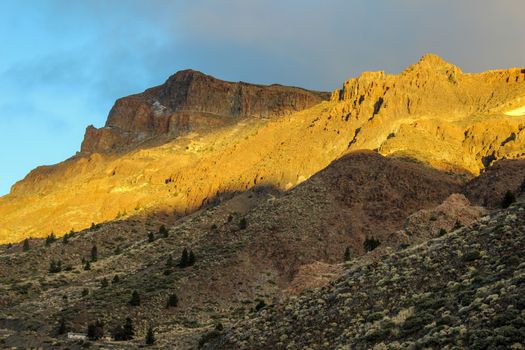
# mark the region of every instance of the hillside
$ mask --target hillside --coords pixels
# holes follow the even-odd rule
[[[469,225],[414,247],[400,249],[369,263],[357,264],[355,260],[346,264],[341,277],[326,287],[309,291],[280,303],[268,306],[233,325],[224,332],[212,331],[200,341],[204,349],[447,349],[456,348],[479,349],[518,349],[522,347],[525,330],[524,310],[525,306],[525,266],[524,262],[525,234],[525,202],[523,196],[520,202],[506,210],[494,212]]]
[[[211,109],[203,101],[224,101],[222,89],[209,90],[205,100],[179,104],[177,89],[183,89],[184,84],[174,84],[169,94],[160,92],[172,85],[168,84],[141,95],[117,102],[102,133],[128,129],[141,140],[143,127],[151,138],[122,152],[87,153],[95,148],[84,146],[84,152],[60,164],[36,169],[13,187],[10,194],[0,198],[0,242],[17,241],[27,236],[44,237],[52,231],[60,235],[73,229],[78,230],[117,218],[160,212],[182,215],[196,210],[222,193],[243,191],[257,185],[267,185],[283,190],[296,186],[350,151],[361,149],[377,150],[383,155],[414,159],[436,168],[472,177],[497,160],[524,157],[525,117],[522,112],[525,99],[525,69],[515,69],[469,74],[433,55],[427,55],[398,75],[391,75],[381,72],[365,73],[347,82],[332,94],[332,98],[301,111],[290,114],[292,110],[307,108],[320,94],[294,90],[291,95],[304,102],[305,94],[311,97],[308,103],[282,102],[276,104],[291,107],[271,118],[260,118],[265,115],[258,104],[249,99],[241,110],[247,117],[238,118],[233,112],[234,122],[216,124],[206,117],[213,126],[183,134],[166,127],[166,118],[156,112],[155,102],[144,102],[149,93],[159,96],[159,102],[178,116],[178,106],[187,106],[208,113]],[[217,105],[213,113],[226,113],[232,107],[228,103]],[[270,86],[267,91],[280,90],[285,88]],[[91,141],[86,144],[106,144],[106,142]],[[165,126],[156,129],[157,121]],[[138,99],[140,107],[132,104]],[[93,140],[88,131],[87,140]]]
[[[224,195],[221,199],[190,215],[177,219],[171,215],[141,216],[109,222],[68,236],[67,245],[60,239],[47,245],[40,239],[29,240],[30,249],[24,252],[21,244],[2,247],[0,255],[0,327],[6,334],[4,342],[11,346],[27,346],[34,344],[72,346],[55,332],[60,319],[65,318],[69,331],[84,332],[88,323],[97,319],[105,321],[106,334],[129,315],[136,325],[155,324],[159,345],[185,349],[195,346],[202,335],[219,322],[226,325],[244,316],[262,300],[267,304],[311,286],[322,285],[337,275],[347,246],[352,257],[379,256],[407,241],[405,235],[397,232],[403,229],[407,217],[423,208],[431,210],[453,193],[461,190],[459,183],[451,176],[417,163],[387,158],[369,151],[348,154],[296,187],[285,192],[266,187],[259,187],[238,194]],[[196,256],[196,265],[187,268],[167,267],[168,255],[172,256],[176,264],[184,248],[192,249]],[[81,259],[90,260],[90,251],[95,244],[98,252],[97,261],[91,263],[91,270],[85,270]],[[366,255],[364,242],[367,238],[380,240],[379,248]],[[132,307],[127,304],[133,290],[139,290],[142,302],[140,306]],[[179,298],[178,307],[165,309],[167,297],[174,292]],[[64,269],[58,273],[49,273],[50,262],[59,259]],[[143,337],[144,327],[137,327],[137,341],[118,345],[133,348]],[[166,237],[158,232],[161,225],[165,225],[169,231]],[[111,283],[115,275],[119,276],[119,283]],[[104,277],[110,283],[102,288]],[[154,232],[152,242],[147,236]]]

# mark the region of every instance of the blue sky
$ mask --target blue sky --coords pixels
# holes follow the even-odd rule
[[[469,72],[525,65],[525,26],[523,22],[524,0],[444,0],[440,1],[424,0],[175,0],[1,0],[0,9],[0,195],[8,193],[10,186],[38,165],[53,164],[72,156],[79,148],[86,125],[102,126],[115,99],[161,83],[179,69],[193,68],[226,80],[265,83],[275,82],[322,90],[331,90],[339,86],[344,80],[365,70],[385,70],[395,74],[427,52],[435,52]]]

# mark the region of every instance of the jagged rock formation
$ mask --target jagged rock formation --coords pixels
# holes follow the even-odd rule
[[[329,98],[329,93],[309,91],[304,89],[273,84],[269,86],[250,84],[242,82],[234,83],[220,80],[193,70],[184,70],[172,75],[164,84],[147,90],[142,93],[118,99],[110,112],[105,127],[98,129],[88,126],[81,148],[81,152],[106,152],[127,149],[152,138],[164,136],[164,140],[195,131],[201,131],[231,124],[243,118],[270,118],[284,116],[313,106]]]
[[[183,103],[202,113],[233,113],[234,124],[209,131],[192,132],[162,144],[162,135],[147,147],[130,149],[125,153],[82,154],[55,166],[38,168],[13,187],[10,195],[0,198],[0,242],[15,241],[29,235],[44,236],[53,231],[61,235],[73,228],[77,230],[96,223],[149,211],[173,212],[183,214],[193,211],[223,193],[242,191],[257,185],[268,185],[283,189],[294,187],[348,152],[360,149],[375,149],[384,155],[414,159],[437,168],[473,176],[500,158],[519,158],[525,155],[525,116],[520,112],[525,104],[525,69],[515,69],[469,74],[433,55],[428,55],[399,75],[389,75],[381,72],[367,73],[346,82],[342,88],[334,92],[331,99],[299,112],[275,118],[236,118],[229,103],[215,102],[198,107],[205,99],[199,98]],[[84,150],[107,149],[116,144],[128,144],[143,139],[142,135],[157,135],[156,126],[162,124],[160,135],[170,134],[167,118],[143,96],[136,103],[134,97],[113,111],[107,123],[134,135],[131,139],[89,142]],[[259,105],[255,97],[246,100],[241,110],[248,115],[265,116],[265,109],[269,102]],[[160,104],[177,114],[177,102],[172,105],[158,97]],[[164,93],[175,101],[181,96],[175,91],[185,85]],[[149,93],[159,97],[168,84]],[[279,114],[287,114],[290,109],[278,107]],[[101,132],[113,135],[110,127]]]
[[[525,69],[517,69],[494,71],[478,74],[465,74],[457,67],[430,53],[399,75],[389,75],[382,72],[364,73],[359,77],[345,82],[343,88],[333,93],[332,100],[339,102],[330,114],[335,118],[344,118],[344,122],[351,124],[355,132],[349,144],[354,148],[378,149],[384,155],[402,155],[418,159],[439,168],[464,171],[476,174],[484,167],[490,165],[493,160],[504,158],[516,158],[525,156],[525,114],[517,113],[525,104]]]
[[[202,339],[203,349],[441,349],[453,348],[474,349],[506,349],[521,348],[524,340],[525,322],[523,311],[525,304],[525,264],[523,264],[525,243],[525,205],[523,196],[521,202],[506,210],[492,213],[466,227],[454,231],[444,236],[404,250],[399,250],[367,264],[349,263],[340,278],[324,288],[311,290],[280,303],[265,308],[238,322],[224,332],[212,331]]]

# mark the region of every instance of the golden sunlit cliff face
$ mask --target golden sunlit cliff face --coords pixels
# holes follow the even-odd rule
[[[288,189],[300,183],[350,151],[360,149],[378,150],[382,155],[410,157],[437,168],[475,175],[496,159],[525,157],[525,69],[513,69],[466,75],[458,68],[433,55],[427,55],[399,75],[389,75],[382,72],[365,73],[344,83],[343,88],[333,92],[331,99],[293,114],[281,113],[275,118],[244,118],[233,122],[183,134],[160,145],[151,144],[139,146],[124,153],[84,153],[54,166],[37,168],[13,187],[10,194],[0,199],[0,242],[16,241],[28,236],[44,236],[53,231],[58,234],[116,218],[155,211],[185,213],[194,210],[221,193],[240,191],[262,184]]]

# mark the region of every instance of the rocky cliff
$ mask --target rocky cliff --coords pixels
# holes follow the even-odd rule
[[[332,94],[332,100],[338,104],[331,112],[332,118],[342,118],[354,132],[349,144],[353,148],[378,149],[381,154],[406,156],[420,160],[439,168],[476,174],[496,159],[525,157],[525,113],[520,112],[525,105],[525,69],[491,71],[479,74],[465,74],[457,67],[430,53],[398,75],[390,75],[383,72],[363,73],[360,77],[346,81],[343,87]]]
[[[240,109],[234,109],[221,98],[210,104],[198,105],[212,98],[183,99],[192,94],[179,94],[176,82],[184,78],[173,78],[174,82],[151,90],[136,98],[117,103],[110,114],[107,127],[98,132],[109,134],[107,141],[93,142],[106,150],[116,145],[134,145],[143,135],[159,135],[154,126],[157,121],[148,111],[169,109],[175,113],[185,113],[176,106],[189,106],[200,113],[211,113],[223,125],[220,115],[228,113],[234,122],[217,128],[191,129],[175,138],[161,138],[171,129],[164,124],[156,142],[148,147],[130,147],[126,153],[111,152],[93,153],[99,146],[84,146],[84,153],[58,165],[36,169],[13,187],[11,194],[0,199],[0,242],[18,240],[29,235],[44,236],[53,231],[59,234],[87,227],[92,224],[151,211],[185,214],[223,194],[246,190],[254,186],[269,185],[282,189],[294,187],[347,153],[359,149],[375,150],[386,156],[405,158],[468,177],[478,174],[496,160],[525,157],[525,91],[525,69],[515,69],[469,74],[433,55],[428,55],[396,76],[381,72],[365,73],[344,83],[343,87],[333,92],[331,99],[292,114],[290,109],[276,107],[278,117],[262,118],[269,115],[254,89]],[[129,139],[112,141],[113,129],[126,130],[124,135],[135,135]],[[217,87],[227,97],[236,90]],[[157,96],[158,104],[154,102],[148,107],[148,96]],[[287,88],[273,86],[265,89],[280,91]],[[203,126],[211,121],[204,116]],[[276,106],[289,106],[287,101]],[[249,119],[238,115],[253,115]],[[173,96],[165,100],[162,96]]]
[[[178,71],[163,84],[147,90],[142,93],[122,98],[116,101],[110,112],[105,126],[99,129],[89,126],[86,130],[85,137],[80,150],[86,153],[124,150],[155,137],[165,136],[164,140],[185,134],[193,131],[201,131],[234,123],[243,118],[272,118],[290,114],[313,106],[329,98],[329,93],[309,91],[304,89],[273,84],[269,86],[258,85],[241,82],[236,83],[223,81],[193,70]]]

